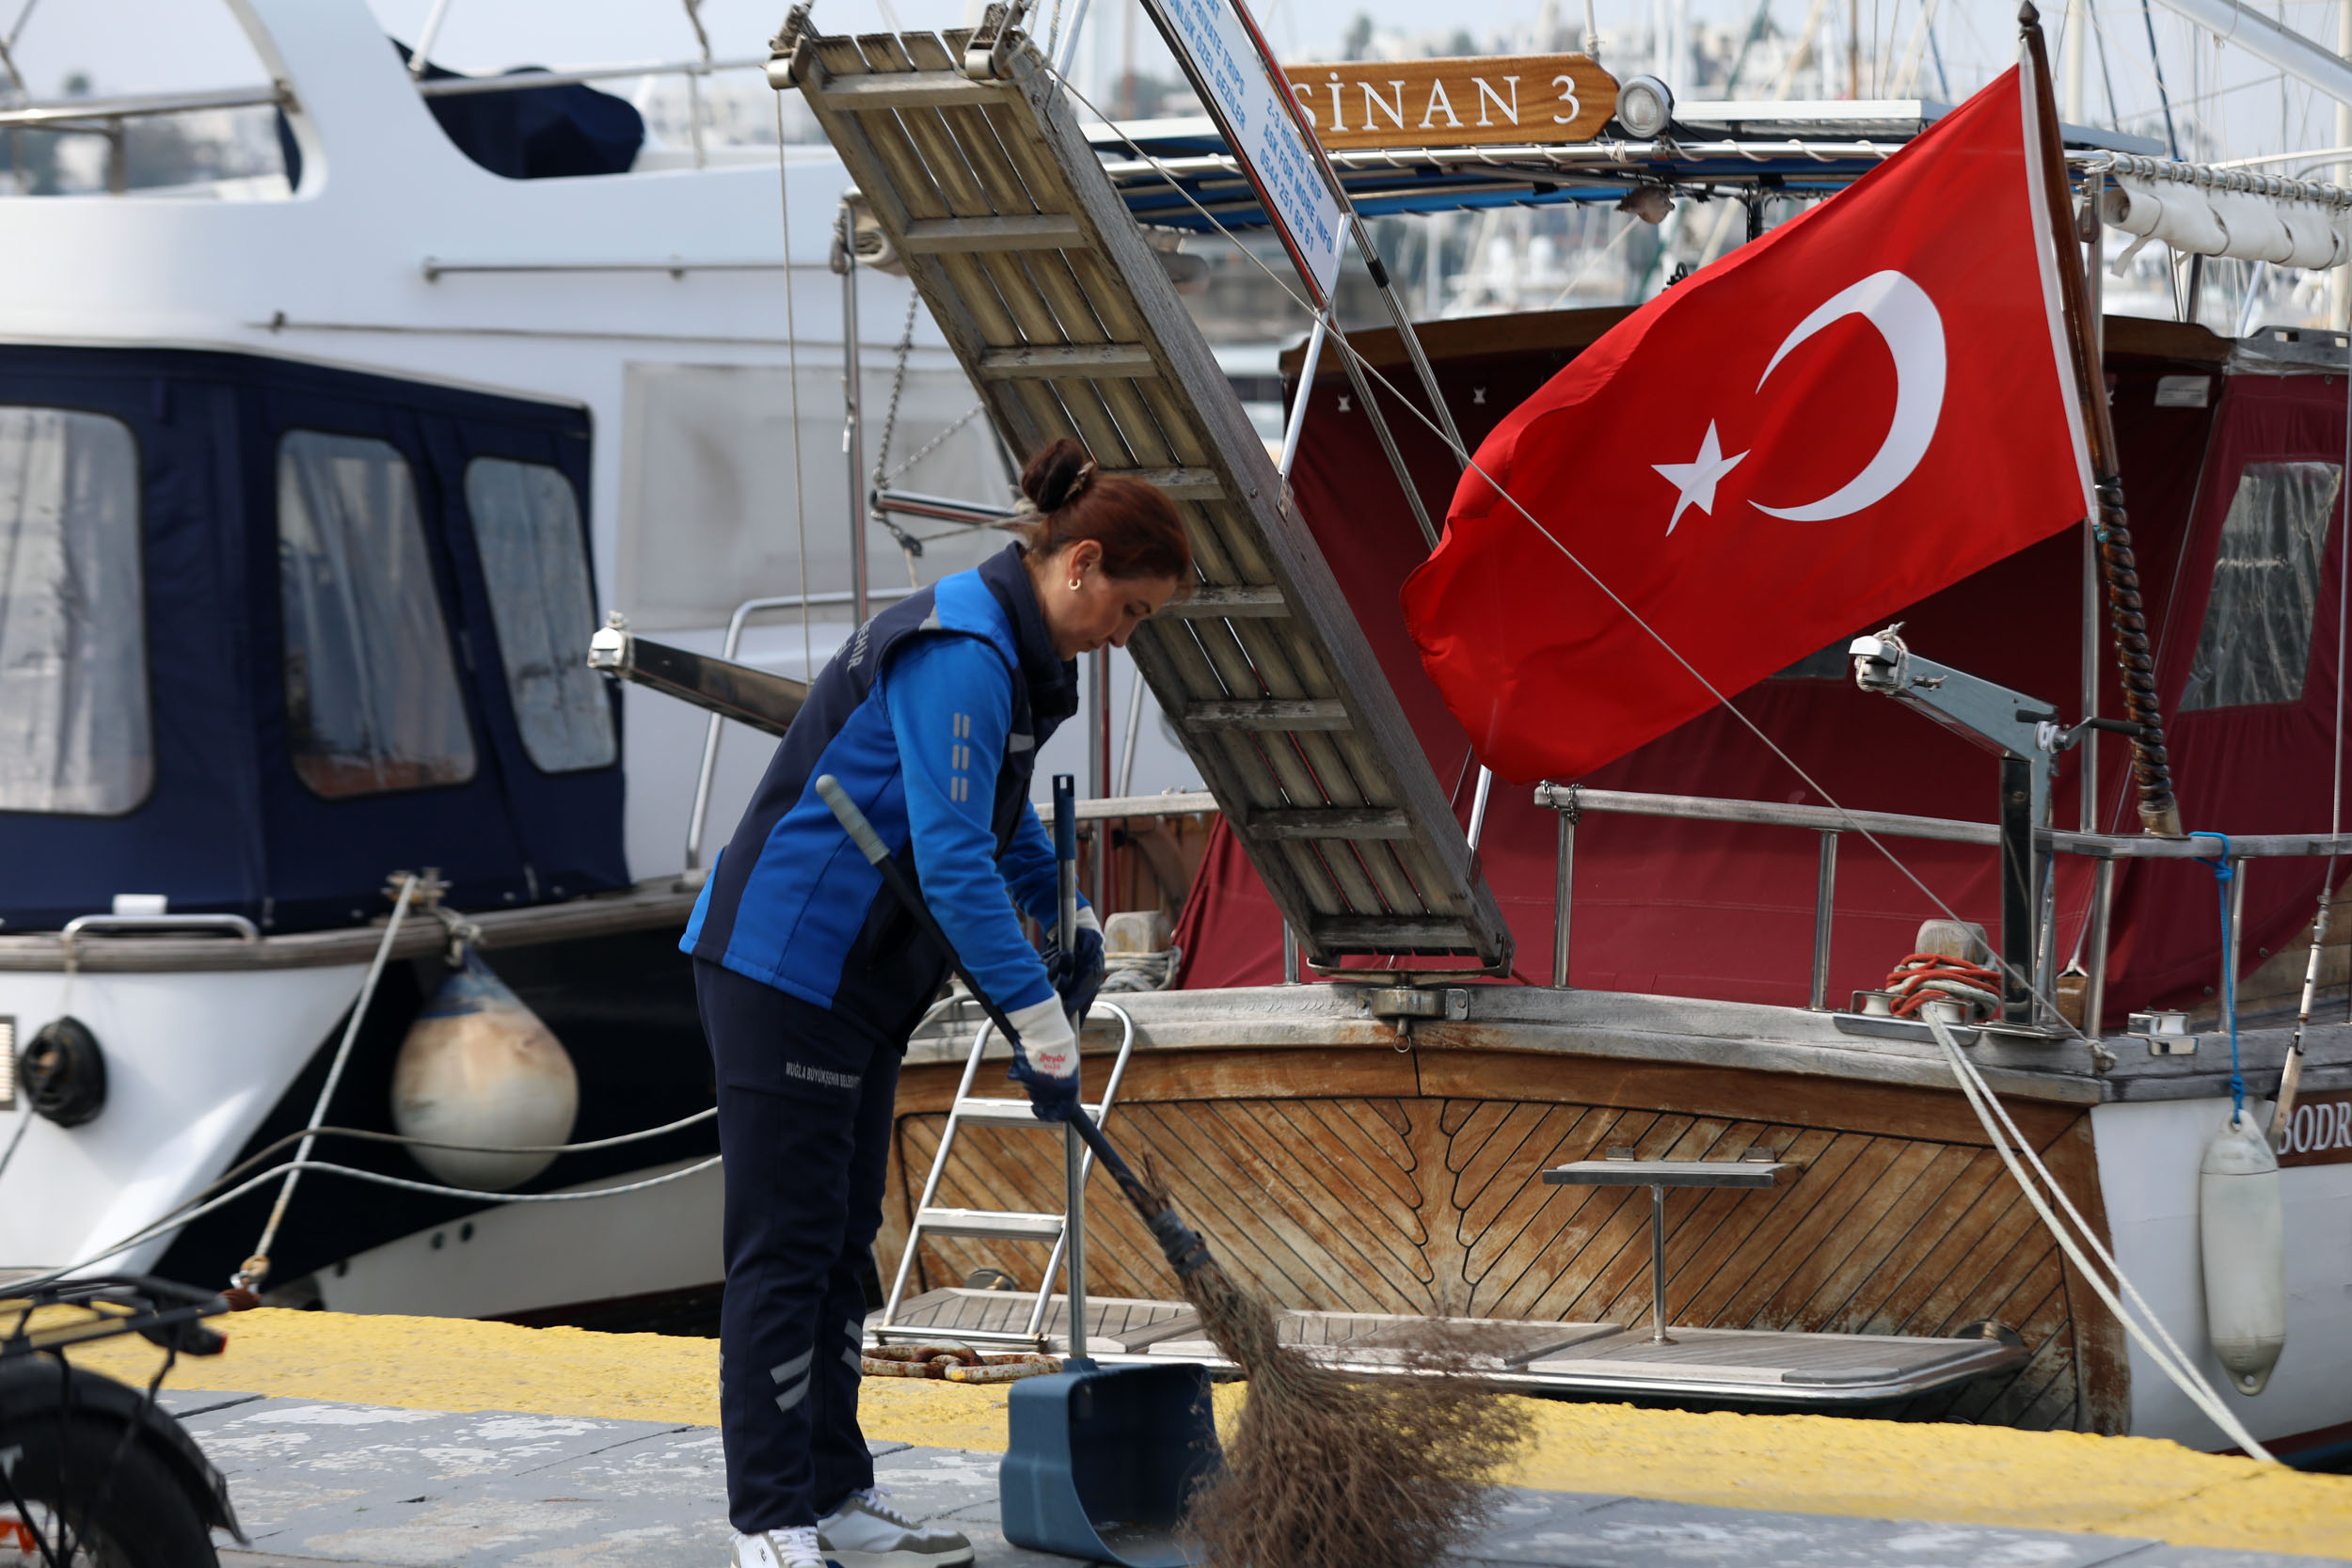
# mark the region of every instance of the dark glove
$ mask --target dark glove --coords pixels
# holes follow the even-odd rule
[[[1026,1086],[1035,1117],[1043,1121],[1065,1121],[1079,1103],[1080,1086],[1078,1042],[1058,995],[1007,1015],[1021,1037],[1013,1041],[1013,1060],[1008,1076]]]
[[[1066,1010],[1083,1021],[1103,986],[1106,972],[1104,935],[1091,909],[1082,908],[1078,912],[1073,942],[1063,943],[1057,929],[1056,945],[1046,959],[1048,974]]]

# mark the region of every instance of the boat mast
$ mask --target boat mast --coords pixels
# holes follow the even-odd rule
[[[2130,740],[2143,831],[2158,836],[2182,837],[2183,826],[2173,791],[2155,682],[2155,666],[2142,603],[2122,484],[2116,439],[2105,394],[2104,371],[2095,349],[2087,279],[2084,274],[2045,41],[2035,6],[2028,0],[2020,8],[2021,28],[2030,58],[2045,192],[2056,247],[2060,295],[2097,494],[2099,547],[2127,716],[2138,728]]]

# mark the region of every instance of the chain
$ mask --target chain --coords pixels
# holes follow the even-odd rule
[[[892,391],[873,467],[875,488],[880,489],[893,474],[884,474],[907,376],[913,339],[920,294],[911,290],[901,338],[895,350],[896,363]]]
[[[985,403],[977,403],[961,416],[946,427],[900,464],[879,477],[881,483],[885,485],[916,466],[956,434],[985,411]]]
[[[911,295],[901,338],[895,350],[896,367],[891,398],[885,415],[873,470],[874,486],[878,491],[908,472],[986,410],[985,402],[977,403],[895,467],[888,460],[909,370],[909,362],[920,295]]]

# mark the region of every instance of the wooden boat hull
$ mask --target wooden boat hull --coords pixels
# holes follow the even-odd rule
[[[1905,1415],[2104,1433],[2128,1430],[2132,1400],[2122,1335],[2035,1219],[1957,1091],[1742,1067],[1407,1042],[1388,1037],[1340,1045],[1261,1044],[1136,1053],[1110,1122],[1123,1148],[1156,1166],[1232,1271],[1281,1307],[1641,1324],[1652,1290],[1646,1190],[1544,1186],[1541,1169],[1629,1146],[1640,1159],[1733,1159],[1760,1148],[1804,1168],[1775,1191],[1670,1193],[1666,1248],[1669,1323],[1691,1327],[1945,1337],[1993,1322],[2020,1335],[2028,1356],[2017,1369],[1912,1402]],[[1062,1182],[1060,1140],[1025,1127],[961,1127],[935,1203],[970,1209],[1057,1210]],[[916,1052],[899,1086],[897,1153],[880,1257],[895,1258],[957,1086],[961,1053]],[[1101,1200],[1089,1209],[1089,1290],[1103,1295],[1168,1299],[1178,1291],[1145,1234],[1123,1206]],[[2104,1229],[2105,1212],[2086,1107],[2017,1099],[2011,1112],[2086,1215]],[[994,1239],[926,1238],[908,1291],[961,1283],[973,1270],[995,1266],[1033,1288],[1045,1249]]]

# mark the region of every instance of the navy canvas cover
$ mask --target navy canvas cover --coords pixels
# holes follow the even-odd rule
[[[383,914],[388,873],[438,866],[459,909],[502,908],[625,886],[617,694],[612,703],[616,761],[596,768],[552,774],[534,767],[521,745],[465,502],[465,465],[483,455],[553,467],[576,492],[586,552],[591,429],[584,409],[236,353],[0,345],[0,403],[103,413],[128,425],[137,445],[154,782],[142,801],[112,817],[0,810],[0,930],[54,929],[75,915],[108,911],[117,893],[167,894],[173,912],[232,912],[277,932],[353,924]],[[382,440],[407,462],[475,759],[464,784],[326,798],[303,782],[289,751],[278,514],[279,445],[292,430]]]
[[[427,98],[428,110],[453,143],[473,162],[491,172],[513,180],[619,174],[630,170],[644,141],[644,117],[628,101],[583,84],[573,83],[487,93]],[[281,110],[276,117],[277,135],[289,186],[299,188],[303,166],[299,146]],[[449,80],[463,74],[428,63],[421,73],[424,81]],[[508,75],[548,74],[544,67],[523,67],[502,73]],[[407,45],[389,40],[405,66],[413,59]]]

